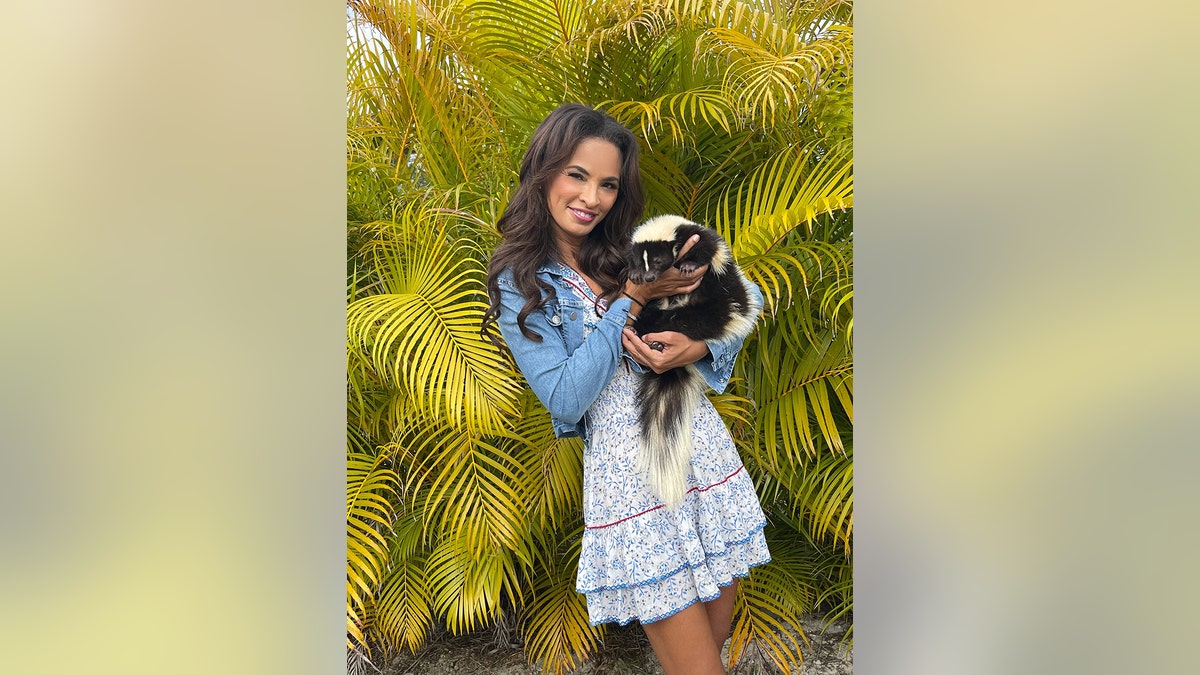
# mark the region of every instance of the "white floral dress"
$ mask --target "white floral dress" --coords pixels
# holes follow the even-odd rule
[[[585,524],[575,590],[586,595],[590,623],[597,625],[613,621],[623,625],[635,620],[647,624],[670,616],[695,603],[714,599],[736,578],[747,576],[751,567],[769,562],[770,556],[762,530],[766,522],[751,479],[743,466],[725,424],[707,398],[702,398],[694,420],[692,463],[684,502],[669,510],[650,492],[637,468],[635,455],[641,428],[637,420],[636,392],[639,376],[622,364],[587,413],[589,437],[584,454],[583,510]],[[598,320],[594,307],[595,298],[583,279],[572,273],[574,292],[586,300],[585,337]]]

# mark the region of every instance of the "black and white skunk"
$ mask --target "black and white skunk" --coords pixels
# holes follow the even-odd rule
[[[628,278],[635,283],[652,282],[674,265],[687,274],[706,264],[710,266],[695,291],[646,302],[632,327],[640,335],[665,331],[680,332],[693,340],[702,341],[748,335],[754,328],[760,308],[752,303],[749,282],[734,261],[728,245],[716,231],[675,215],[663,215],[648,220],[634,231],[627,269]],[[658,374],[647,371],[639,387],[638,396],[641,442],[638,455],[639,466],[646,474],[650,488],[669,507],[677,505],[684,496],[692,446],[692,429],[695,410],[708,385],[694,366],[689,365]],[[701,238],[680,261],[676,258],[684,243],[696,233]]]

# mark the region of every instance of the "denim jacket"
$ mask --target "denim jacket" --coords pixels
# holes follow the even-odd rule
[[[622,358],[637,372],[648,371],[627,354],[621,344],[621,336],[632,302],[623,296],[613,300],[588,339],[584,340],[585,303],[572,290],[565,277],[566,270],[558,262],[548,261],[537,270],[537,277],[555,287],[556,296],[541,309],[533,311],[526,319],[526,326],[543,337],[541,343],[526,338],[518,328],[517,316],[526,301],[516,286],[510,269],[504,270],[497,279],[501,295],[498,326],[521,372],[538,398],[551,414],[554,431],[557,437],[588,436],[583,419],[586,412],[613,376]],[[720,393],[727,385],[736,357],[742,346],[744,335],[723,341],[706,341],[710,354],[693,364],[709,385]],[[763,299],[758,287],[751,283],[751,301],[761,311]]]

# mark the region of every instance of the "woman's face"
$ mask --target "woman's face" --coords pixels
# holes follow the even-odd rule
[[[564,243],[576,250],[588,234],[602,221],[614,204],[618,194],[621,164],[620,152],[614,144],[598,138],[589,138],[579,143],[573,155],[549,184],[547,190],[548,209],[556,225],[554,234],[561,247]]]

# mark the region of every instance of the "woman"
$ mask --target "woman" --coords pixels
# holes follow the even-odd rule
[[[556,435],[584,437],[584,530],[576,589],[586,596],[591,623],[640,621],[667,675],[723,674],[720,650],[729,633],[737,578],[770,559],[762,531],[765,521],[751,482],[734,448],[729,432],[707,399],[702,400],[694,421],[692,463],[684,502],[670,510],[648,488],[637,468],[638,429],[635,395],[638,372],[660,372],[693,362],[713,389],[724,390],[743,337],[723,342],[698,342],[672,331],[638,336],[628,326],[647,301],[695,289],[706,268],[687,276],[675,269],[652,283],[635,284],[625,279],[624,254],[643,207],[637,143],[632,133],[606,114],[578,104],[567,104],[555,110],[537,127],[520,167],[520,184],[497,225],[505,239],[491,258],[487,283],[491,305],[483,326],[496,323],[526,380],[552,417]],[[755,287],[753,301],[761,308],[762,296]],[[661,351],[648,347],[661,342]]]

